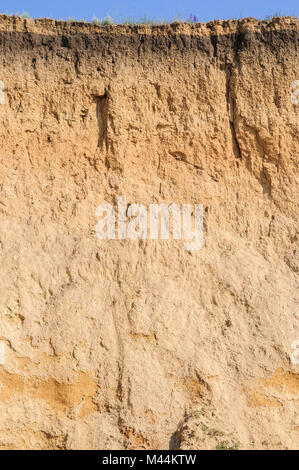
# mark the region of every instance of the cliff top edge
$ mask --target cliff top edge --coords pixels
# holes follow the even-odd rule
[[[299,19],[295,17],[277,17],[267,20],[260,20],[250,17],[237,20],[216,20],[205,23],[199,23],[177,22],[155,25],[141,24],[132,24],[100,25],[88,22],[74,21],[66,21],[43,18],[38,19],[24,18],[17,16],[0,15],[0,31],[3,31],[52,35],[73,33],[94,34],[119,34],[126,35],[135,34],[158,35],[179,34],[205,36],[236,34],[248,31],[259,33],[271,31],[290,30],[299,30]]]

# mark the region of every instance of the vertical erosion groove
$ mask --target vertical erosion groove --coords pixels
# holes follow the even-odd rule
[[[94,96],[94,97],[96,104],[96,113],[98,125],[98,147],[102,149],[104,148],[104,145],[107,149],[107,129],[108,107],[108,96],[106,92],[104,95],[100,96]]]
[[[232,65],[230,64],[225,68],[226,76],[226,91],[227,109],[229,120],[232,137],[233,147],[236,158],[242,159],[242,155],[240,146],[236,131],[235,123],[236,119],[235,112],[235,98],[233,93],[232,84]]]

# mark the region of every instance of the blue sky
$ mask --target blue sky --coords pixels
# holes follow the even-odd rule
[[[91,20],[94,15],[100,18],[104,17],[108,14],[119,20],[130,17],[137,19],[145,14],[154,19],[170,20],[180,15],[181,19],[189,17],[191,13],[196,15],[203,22],[215,19],[220,19],[237,18],[251,16],[259,18],[264,18],[268,15],[273,15],[277,13],[284,15],[292,15],[299,16],[299,4],[298,0],[250,0],[245,2],[234,0],[227,1],[223,0],[204,1],[196,0],[144,0],[140,1],[134,0],[82,0],[78,1],[70,0],[55,0],[42,2],[41,0],[0,0],[0,13],[17,13],[28,12],[33,17],[51,17],[59,19],[66,19],[70,17],[74,17],[80,19]]]

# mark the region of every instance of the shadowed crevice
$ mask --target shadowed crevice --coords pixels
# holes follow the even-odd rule
[[[107,131],[108,109],[108,96],[106,92],[104,95],[100,96],[94,96],[94,99],[96,103],[96,114],[98,125],[98,147],[102,149],[103,149],[105,146],[107,150]]]

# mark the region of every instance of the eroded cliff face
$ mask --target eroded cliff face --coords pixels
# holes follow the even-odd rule
[[[137,26],[98,27],[91,25],[0,17],[0,79],[4,85],[0,110],[0,334],[3,351],[0,368],[0,448],[78,449],[159,449],[213,448],[240,443],[240,448],[297,448],[299,440],[299,419],[298,414],[299,370],[290,344],[299,338],[298,302],[296,305],[298,185],[296,178],[299,106],[291,86],[299,78],[298,20],[291,18],[262,22],[253,19],[193,25],[177,24],[157,27]],[[116,205],[118,196],[125,196],[128,204],[176,203],[202,204],[204,209],[204,243],[200,251],[186,251],[181,240],[99,240],[96,236],[96,207],[103,203]]]

